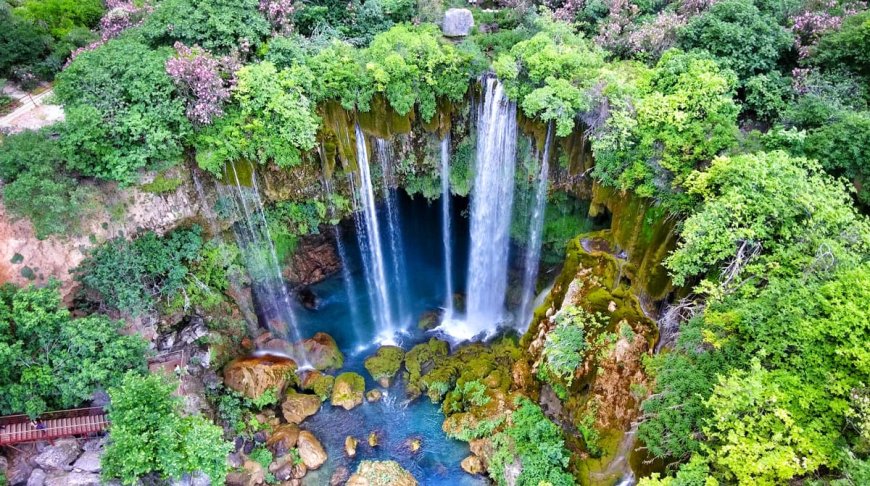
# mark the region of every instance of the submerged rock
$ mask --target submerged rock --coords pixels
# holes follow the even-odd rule
[[[474,25],[474,19],[471,11],[463,8],[451,8],[446,11],[442,23],[442,31],[445,36],[450,37],[463,37],[469,35]]]
[[[355,457],[358,444],[358,440],[352,436],[347,436],[345,440],[345,451],[348,457]]]
[[[359,465],[355,473],[347,481],[346,486],[417,486],[418,482],[408,471],[404,469],[395,461],[362,461]]]
[[[226,386],[252,399],[258,398],[268,390],[273,389],[280,394],[287,386],[295,380],[294,372],[298,368],[294,360],[276,356],[262,356],[236,359],[224,367],[224,378]]]
[[[310,394],[301,394],[291,390],[287,395],[282,404],[282,413],[286,420],[291,423],[298,424],[305,420],[308,417],[317,413],[321,405],[321,401],[318,396]]]
[[[400,369],[405,355],[404,351],[400,348],[396,346],[381,346],[373,356],[367,357],[364,363],[365,367],[373,378],[383,387],[389,387],[392,379]]]
[[[333,406],[338,406],[342,407],[346,410],[350,410],[358,405],[362,404],[365,386],[365,382],[362,376],[356,373],[348,372],[340,375],[336,378],[331,397],[331,402]]]
[[[302,461],[308,469],[315,470],[325,463],[328,457],[326,452],[320,442],[311,432],[303,430],[299,434],[297,442],[297,447]]]
[[[417,326],[419,330],[429,331],[435,329],[440,323],[442,316],[442,311],[438,310],[431,310],[423,313],[418,321]]]
[[[378,435],[376,431],[371,431],[368,437],[368,442],[369,446],[373,448],[378,446],[379,444],[379,439]]]
[[[419,452],[422,446],[422,442],[421,439],[417,438],[413,438],[408,441],[408,448],[412,453],[416,453]]]

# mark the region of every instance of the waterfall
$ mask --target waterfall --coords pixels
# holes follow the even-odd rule
[[[528,241],[525,250],[523,284],[521,298],[521,303],[517,317],[517,324],[524,330],[531,320],[533,310],[531,304],[534,297],[535,285],[538,273],[542,241],[543,224],[547,198],[549,157],[552,127],[551,122],[547,131],[541,163],[540,172],[538,176],[533,209],[530,220]]]
[[[392,342],[395,334],[393,327],[394,323],[381,237],[369,164],[365,137],[359,125],[356,125],[356,145],[360,188],[354,188],[355,200],[355,219],[358,238],[371,306],[372,315],[378,334],[377,339],[384,343]]]
[[[361,341],[359,314],[356,289],[352,277],[350,269],[350,264],[342,237],[342,234],[338,222],[332,226],[337,251],[341,265],[341,272],[349,308],[351,320],[358,341]],[[324,178],[324,185],[329,203],[329,213],[331,218],[335,219],[335,210],[332,200],[333,190],[329,179]]]
[[[442,198],[442,236],[444,255],[445,279],[445,289],[446,297],[444,319],[451,319],[453,312],[453,295],[452,256],[451,233],[450,196],[449,167],[449,150],[450,140],[448,135],[441,140],[440,147],[441,165],[440,170]]]
[[[396,302],[399,322],[403,322],[409,316],[407,303],[405,297],[405,289],[407,289],[405,259],[403,250],[404,246],[399,219],[399,210],[396,198],[395,183],[390,163],[392,158],[388,141],[380,138],[375,138],[376,151],[382,170],[383,194],[387,215],[387,230],[390,246],[392,269],[392,280]]]
[[[467,340],[483,334],[492,334],[501,322],[505,321],[505,301],[507,286],[509,238],[513,200],[517,135],[516,104],[508,100],[504,93],[502,85],[492,76],[485,79],[485,97],[478,114],[475,174],[471,204],[471,219],[470,223],[471,243],[468,274],[467,311],[464,323],[447,321],[441,326],[442,330],[459,340]]]
[[[251,167],[250,186],[242,185],[235,161],[227,165],[226,178],[233,185],[220,185],[218,189],[223,199],[230,204],[236,220],[233,229],[239,246],[242,252],[248,272],[258,291],[257,296],[262,306],[268,311],[266,315],[275,317],[267,321],[268,329],[277,337],[294,342],[302,341],[289,294],[281,272],[281,268],[269,230],[255,172]],[[295,346],[295,352],[303,354],[295,357],[302,367],[309,366],[302,346]]]

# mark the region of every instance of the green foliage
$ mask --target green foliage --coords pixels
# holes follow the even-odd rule
[[[410,21],[416,12],[417,2],[413,0],[353,0],[349,1],[335,0],[314,0],[303,3],[295,14],[295,25],[304,35],[311,35],[320,32],[333,32],[337,37],[345,39],[357,46],[366,46],[375,35],[392,27],[395,23]]]
[[[592,103],[588,91],[597,80],[604,63],[602,51],[580,36],[573,33],[569,25],[544,16],[539,21],[540,32],[528,40],[521,41],[512,47],[509,54],[502,54],[493,64],[494,71],[504,83],[507,95],[519,103],[526,115],[530,117],[539,116],[543,122],[555,121],[556,135],[564,137],[573,131],[577,115],[590,109]]]
[[[177,188],[183,184],[183,179],[180,177],[168,177],[162,173],[158,173],[151,182],[142,185],[141,189],[146,192],[157,194],[161,194],[174,192]]]
[[[328,375],[321,375],[313,382],[311,389],[322,401],[326,401],[331,395],[335,380],[335,377]]]
[[[76,270],[76,278],[90,291],[94,292],[104,305],[133,316],[154,310],[160,300],[176,297],[176,292],[182,292],[191,278],[196,278],[196,273],[191,277],[189,267],[198,260],[202,247],[201,230],[197,225],[190,229],[177,230],[164,237],[160,237],[150,231],[132,241],[116,238],[94,248]],[[208,268],[200,273],[212,282],[224,279],[212,279],[206,276],[214,271],[214,265],[205,264]]]
[[[255,47],[270,33],[271,29],[268,21],[258,9],[259,4],[258,0],[162,0],[141,28],[144,38],[156,45],[172,45],[177,40],[189,46],[196,45],[218,54],[225,54],[235,50],[244,50],[245,45]]]
[[[6,2],[1,2],[0,7],[0,77],[6,77],[13,73],[13,68],[22,67],[32,70],[32,65],[38,63],[40,59],[50,52],[52,45],[52,37],[47,31],[31,22],[13,14],[12,10]]]
[[[701,54],[686,53],[673,49],[664,54],[651,73],[639,68],[612,78],[613,104],[611,116],[593,138],[592,146],[596,159],[594,174],[604,184],[634,191],[638,196],[659,198],[667,209],[685,211],[692,207],[692,200],[680,191],[687,177],[719,153],[735,144],[737,131],[736,121],[738,110],[731,96],[735,81],[730,71],[720,69],[715,62]],[[637,98],[632,104],[618,99]]]
[[[58,39],[62,38],[75,28],[80,27],[92,28],[97,24],[104,11],[103,3],[99,0],[26,0],[15,12],[21,17],[45,26],[54,37]]]
[[[177,163],[182,157],[182,142],[191,130],[183,103],[175,94],[175,86],[166,73],[164,63],[171,53],[170,49],[151,50],[131,37],[111,41],[98,49],[80,54],[58,77],[54,90],[60,103],[64,104],[66,119],[60,139],[69,169],[87,175],[128,183],[134,180],[139,169],[152,169],[161,165]]]
[[[471,137],[466,137],[457,146],[453,152],[450,161],[450,173],[449,177],[451,192],[456,195],[466,197],[470,192],[474,177],[473,173],[473,169],[475,153],[475,146]]]
[[[103,477],[108,480],[117,479],[126,485],[136,484],[143,478],[154,475],[159,479],[177,478],[202,470],[210,479],[212,484],[223,486],[227,470],[226,456],[232,449],[232,445],[222,439],[222,430],[200,416],[181,416],[178,401],[172,395],[176,385],[168,383],[161,375],[140,376],[128,373],[119,386],[110,389],[111,405],[109,409],[109,441],[101,460]]]
[[[123,324],[98,315],[75,318],[62,306],[56,282],[47,287],[18,289],[10,285],[0,287],[0,414],[25,413],[33,417],[51,409],[74,408],[91,399],[93,392],[98,389],[118,384],[126,370],[144,371],[146,342],[137,336],[126,336],[118,333]]]
[[[691,276],[707,274],[730,262],[740,247],[744,253],[738,257],[736,271],[744,270],[748,275],[769,273],[780,268],[802,268],[813,264],[820,244],[828,245],[833,258],[845,258],[850,247],[867,248],[867,222],[858,217],[848,203],[849,197],[842,184],[820,173],[819,165],[805,159],[789,157],[784,151],[717,158],[706,172],[696,174],[686,183],[691,192],[700,196],[704,203],[699,210],[685,221],[679,248],[665,261],[677,284],[681,285]],[[758,246],[765,256],[747,263],[740,260]]]
[[[723,0],[712,5],[707,12],[693,18],[689,22],[679,33],[680,45],[686,49],[701,49],[710,52],[723,66],[734,70],[743,81],[756,74],[772,71],[780,57],[793,43],[792,36],[774,17],[759,10],[753,0]]]
[[[490,477],[500,486],[515,484],[519,486],[538,486],[542,484],[549,484],[553,486],[566,486],[575,484],[574,479],[567,471],[569,453],[565,448],[560,429],[546,417],[536,404],[525,398],[520,398],[517,402],[518,408],[511,416],[511,424],[503,431],[492,437],[495,452],[489,463],[488,470]],[[507,477],[508,469],[515,460],[519,460],[521,467],[520,473],[514,481],[509,482]]]
[[[407,114],[417,104],[424,122],[430,120],[436,112],[436,102],[439,97],[458,102],[462,100],[469,86],[468,80],[476,74],[472,69],[473,54],[455,47],[447,41],[443,40],[436,26],[432,25],[412,26],[402,24],[376,36],[366,51],[366,69],[374,84],[375,91],[384,94],[392,107],[401,115]]]
[[[806,430],[796,423],[786,404],[794,399],[778,387],[777,381],[785,378],[762,369],[759,361],[754,361],[750,371],[734,371],[726,377],[721,377],[706,405],[713,412],[704,431],[707,438],[705,448],[710,450],[709,460],[728,482],[735,481],[741,484],[776,485],[815,470],[824,461],[820,455],[824,453],[816,448],[814,430]]]
[[[302,203],[287,201],[280,201],[266,209],[266,218],[270,233],[275,243],[279,259],[283,258],[292,253],[295,249],[298,237],[313,234],[319,234],[319,227],[327,222],[327,205],[317,200],[308,200]]]
[[[556,325],[554,329],[547,334],[543,349],[544,367],[550,373],[570,387],[576,370],[585,360],[586,352],[593,347],[592,340],[606,324],[606,319],[599,313],[590,313],[579,307],[569,306],[563,308],[555,315]]]
[[[314,148],[316,132],[319,126],[319,121],[310,102],[287,70],[278,71],[271,62],[263,62],[242,67],[236,74],[237,82],[233,90],[234,105],[227,109],[227,113],[197,135],[197,161],[200,167],[218,175],[226,163],[241,160],[255,161],[264,164],[272,161],[280,167],[291,167],[300,163],[302,152]]]
[[[823,36],[815,50],[812,61],[830,69],[845,69],[863,77],[865,81],[870,78],[870,52],[868,52],[868,42],[870,42],[870,10],[845,18],[840,29],[831,31],[827,35]]]
[[[776,71],[755,75],[744,82],[745,89],[743,111],[753,114],[757,119],[770,121],[777,119],[787,106],[787,102],[792,95],[789,79],[783,76]]]
[[[4,204],[12,216],[27,218],[32,222],[37,237],[41,239],[51,235],[69,235],[79,228],[81,221],[93,211],[93,191],[87,186],[76,182],[62,170],[63,158],[58,142],[45,132],[32,132],[28,131],[5,138],[0,146],[0,178],[4,179],[3,198]]]
[[[487,388],[480,380],[471,380],[457,385],[445,398],[443,405],[444,411],[450,413],[461,412],[470,410],[474,407],[481,407],[487,405],[492,399],[486,394]],[[460,437],[460,440],[471,440],[469,439],[464,439]],[[477,437],[471,437],[472,439]]]
[[[856,187],[860,188],[857,194],[859,201],[865,205],[870,205],[870,163],[870,144],[866,143],[870,138],[870,111],[852,112],[846,111],[834,122],[823,126],[808,133],[803,145],[803,151],[806,155],[819,161],[824,169],[829,173],[836,176],[843,176],[854,182]]]

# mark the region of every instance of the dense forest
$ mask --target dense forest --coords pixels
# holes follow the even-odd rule
[[[15,446],[9,425],[0,425],[0,484],[319,484],[678,485],[870,485],[870,12],[860,0],[297,0],[1,0],[0,5],[0,190],[0,284],[0,412],[40,427],[47,411],[103,407],[109,427],[102,439],[72,438],[74,452],[52,464],[44,443]],[[506,260],[477,260],[507,269],[494,318],[475,323],[474,261],[502,251]],[[507,207],[505,236],[476,244],[477,225],[498,219],[497,206]],[[408,437],[366,424],[403,411]],[[15,122],[54,105],[63,116],[27,126]],[[409,290],[437,279],[440,294],[427,300]],[[506,165],[508,188],[488,186]],[[96,467],[80,466],[88,451],[99,451]],[[327,311],[335,299],[348,299],[341,311]],[[514,317],[508,325],[499,318],[506,307]]]

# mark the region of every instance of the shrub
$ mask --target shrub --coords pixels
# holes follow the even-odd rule
[[[163,0],[142,26],[142,35],[153,45],[172,45],[177,41],[189,46],[197,45],[220,56],[235,50],[255,47],[271,33],[271,26],[259,8],[259,0]]]
[[[190,131],[183,102],[177,98],[174,84],[166,73],[164,65],[170,53],[169,49],[152,50],[130,37],[111,41],[98,49],[82,53],[58,76],[55,91],[59,101],[65,105],[66,119],[62,132],[61,141],[68,167],[83,174],[128,183],[134,181],[137,170],[155,168],[159,165],[177,163],[182,157],[182,142]]]

